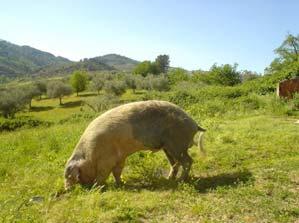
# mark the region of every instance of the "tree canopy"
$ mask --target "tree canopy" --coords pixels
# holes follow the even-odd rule
[[[169,59],[169,55],[158,55],[156,59],[155,58],[155,63],[158,69],[159,73],[167,73],[169,68],[170,61]]]
[[[87,85],[87,79],[88,81],[87,73],[84,71],[74,71],[71,77],[71,85],[76,93],[78,97],[78,93],[84,91],[86,89]]]
[[[59,104],[62,105],[62,97],[68,95],[70,95],[72,92],[72,90],[70,86],[66,84],[61,81],[52,81],[54,82],[50,82],[47,87],[47,93],[50,98],[59,98]]]

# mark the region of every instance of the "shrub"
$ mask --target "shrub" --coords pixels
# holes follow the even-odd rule
[[[144,78],[137,80],[137,85],[139,89],[149,90],[150,91],[154,90],[161,91],[168,91],[170,88],[169,82],[167,76],[165,75],[156,76],[152,75],[149,75]]]
[[[299,110],[299,93],[297,93],[293,96],[292,103],[294,110],[297,109],[295,110]]]
[[[164,75],[160,75],[162,76],[153,77],[152,80],[152,87],[154,90],[161,91],[168,91],[170,88],[169,82],[167,77]]]
[[[187,71],[181,68],[175,68],[171,70],[170,70],[168,74],[168,77],[170,84],[174,85],[174,84],[184,81],[188,81],[190,78],[190,76]]]
[[[51,125],[51,122],[42,121],[37,119],[33,119],[32,117],[22,116],[24,117],[20,117],[13,119],[9,119],[1,120],[0,118],[0,131],[12,131],[22,127],[32,127],[43,126],[47,126]]]

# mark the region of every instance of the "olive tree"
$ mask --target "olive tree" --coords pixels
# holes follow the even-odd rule
[[[5,90],[1,92],[0,93],[0,111],[4,118],[14,118],[14,117],[17,112],[22,110],[25,106],[25,104],[24,95],[22,91],[18,89],[8,89],[10,90]]]
[[[113,95],[119,96],[123,94],[126,90],[126,83],[125,85],[124,81],[118,80],[113,80],[109,81],[106,81],[105,84],[104,88],[106,92],[106,93],[111,94],[115,94]]]
[[[47,94],[49,98],[59,98],[59,104],[62,105],[62,97],[65,96],[70,95],[72,92],[72,90],[70,86],[66,84],[61,81],[52,81],[54,82],[50,82],[47,86]]]
[[[92,90],[98,91],[97,92],[98,96],[99,94],[99,92],[103,89],[105,82],[105,76],[103,75],[95,75],[92,79],[91,86]]]
[[[129,74],[124,77],[125,83],[127,86],[129,88],[133,90],[133,93],[135,93],[135,91],[137,88],[137,77],[130,74]]]
[[[24,94],[24,98],[26,105],[27,103],[29,107],[29,111],[31,108],[32,100],[33,98],[41,95],[41,92],[37,86],[33,84],[30,85],[25,87],[22,90]]]
[[[41,99],[42,95],[47,93],[47,85],[45,81],[35,81],[33,85],[38,89],[39,93],[39,99]]]

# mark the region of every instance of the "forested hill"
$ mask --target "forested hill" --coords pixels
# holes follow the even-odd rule
[[[71,61],[65,58],[61,57],[57,57],[47,52],[41,51],[36,49],[29,46],[20,46],[0,39],[0,75],[11,76],[16,76],[26,74],[31,74],[36,72],[40,69],[46,66],[60,66],[69,64],[73,63]]]
[[[57,57],[50,53],[38,50],[29,46],[20,46],[0,39],[0,76],[13,77],[23,75],[45,75],[50,76],[60,74],[68,74],[76,70],[81,69],[89,71],[109,71],[113,70],[122,71],[130,71],[140,62],[117,54],[109,54],[102,56],[81,60],[78,62],[74,62],[62,57]]]
[[[96,57],[87,59],[87,58],[84,59],[70,64],[59,66],[49,66],[45,67],[36,74],[41,75],[48,75],[46,76],[52,75],[67,74],[71,73],[76,70],[97,71],[132,71],[133,69],[139,62],[130,58],[116,54],[106,54],[108,55],[100,56]]]
[[[129,71],[133,69],[139,62],[139,61],[134,60],[127,57],[116,54],[108,54],[106,55],[94,58],[95,59],[97,59],[108,65],[113,67],[118,70]]]

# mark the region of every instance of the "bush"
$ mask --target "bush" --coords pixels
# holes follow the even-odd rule
[[[206,86],[206,85],[201,82],[184,81],[183,81],[176,83],[176,85],[172,88],[176,91],[179,91],[184,92],[193,91],[197,90]]]
[[[25,117],[20,117],[13,119],[9,119],[1,120],[0,118],[0,131],[12,131],[22,127],[32,127],[43,126],[47,126],[51,125],[51,122],[42,121],[37,119],[32,119],[34,118],[23,116]]]
[[[294,110],[299,110],[299,93],[297,93],[293,96],[292,103]]]
[[[161,91],[168,91],[170,88],[169,82],[167,77],[165,75],[161,76],[163,75],[155,77],[152,78],[152,87],[154,90]]]
[[[190,76],[187,71],[181,68],[175,68],[171,70],[170,70],[168,74],[168,78],[171,85],[173,85],[180,82],[184,81],[188,81],[190,78]]]
[[[167,76],[163,75],[157,76],[152,75],[148,75],[147,77],[139,79],[137,82],[137,85],[139,89],[149,90],[150,91],[154,90],[161,91],[168,91],[170,88],[169,82]]]

